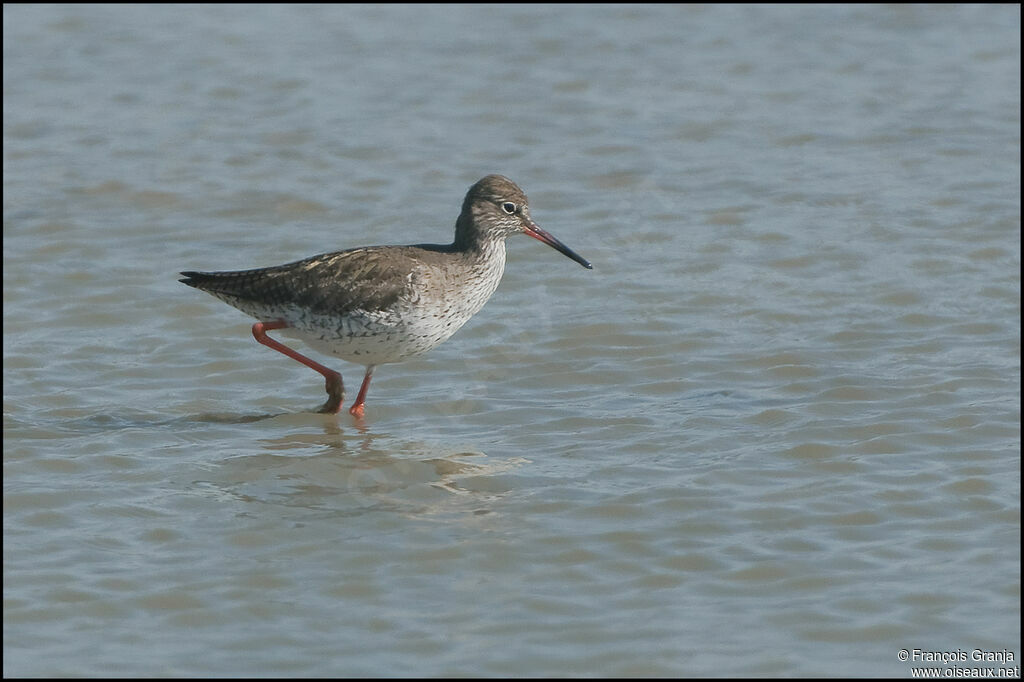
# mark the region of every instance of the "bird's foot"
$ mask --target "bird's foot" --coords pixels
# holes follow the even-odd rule
[[[328,394],[328,399],[318,411],[319,413],[330,414],[336,414],[340,412],[344,396],[344,392],[341,375],[333,372],[333,376],[327,376],[326,381],[326,391]]]
[[[317,411],[318,413],[327,414],[337,414],[341,411],[342,403],[341,397],[330,397]]]

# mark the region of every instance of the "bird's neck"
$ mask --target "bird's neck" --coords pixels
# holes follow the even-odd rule
[[[471,260],[484,262],[489,261],[500,260],[503,264],[505,257],[505,238],[496,238],[475,226],[471,215],[464,210],[457,220],[455,233],[454,250],[463,254]]]
[[[506,257],[505,239],[477,241],[466,249],[459,249],[462,256],[469,262],[472,269],[483,272],[496,273],[499,279],[504,268]]]
[[[481,241],[479,238],[479,231],[475,229],[472,216],[470,211],[464,208],[457,220],[455,230],[455,237],[454,246],[459,250],[468,250],[477,246],[477,242]]]

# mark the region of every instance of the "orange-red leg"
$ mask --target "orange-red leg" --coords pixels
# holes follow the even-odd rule
[[[366,370],[363,381],[356,399],[349,411],[352,416],[360,419],[364,417],[364,407],[365,399],[375,366],[370,364]]]
[[[291,358],[322,374],[326,379],[325,387],[329,397],[318,412],[335,414],[340,411],[344,395],[344,388],[341,374],[324,366],[271,338],[265,332],[284,328],[291,326],[281,320],[272,322],[258,322],[253,325],[252,332],[258,342],[282,353]],[[361,399],[365,391],[365,387],[360,392]]]

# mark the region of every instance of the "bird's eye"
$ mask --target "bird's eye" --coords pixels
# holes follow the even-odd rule
[[[504,211],[510,215],[515,213],[517,209],[516,204],[511,202],[504,202],[501,206]]]

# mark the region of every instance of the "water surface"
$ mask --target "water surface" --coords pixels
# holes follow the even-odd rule
[[[375,676],[725,676],[910,675],[899,649],[1020,651],[1020,8],[1011,6],[687,7],[83,6],[4,6],[4,675]],[[364,424],[310,412],[324,400],[321,377],[252,341],[246,316],[176,281],[178,270],[255,268],[358,245],[449,241],[465,188],[493,171],[513,178],[529,193],[534,219],[595,264],[590,272],[530,239],[511,239],[506,277],[491,303],[455,337],[422,359],[377,369]],[[326,358],[355,387],[362,368]]]

